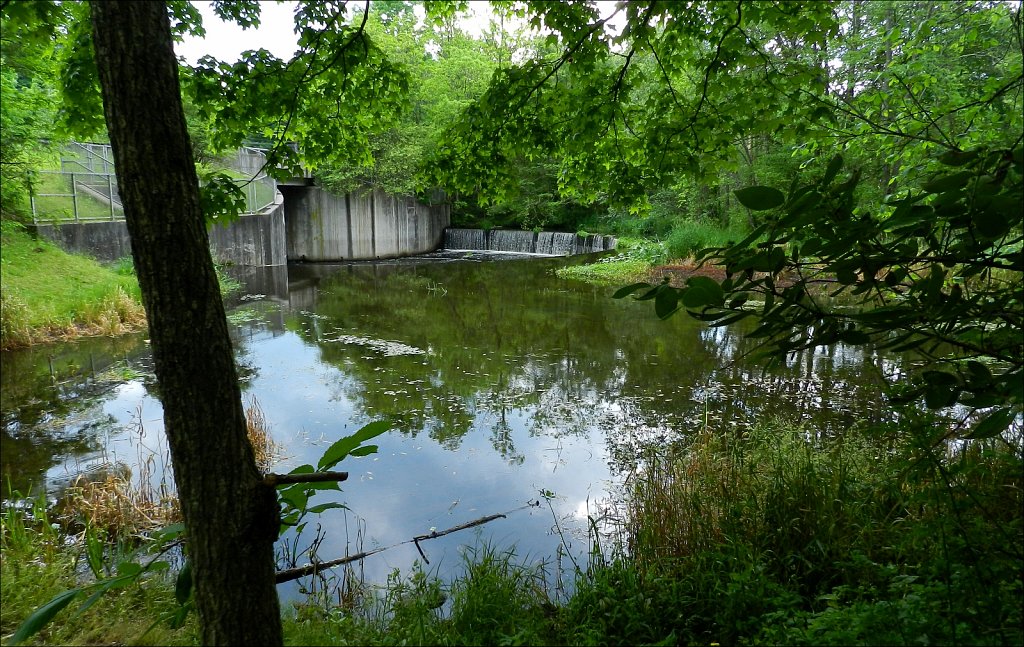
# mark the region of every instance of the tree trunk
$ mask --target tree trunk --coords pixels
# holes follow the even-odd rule
[[[184,114],[167,9],[165,3],[124,0],[91,3],[94,44],[104,106],[136,268],[145,307],[178,494],[187,531],[188,558],[192,564],[195,600],[201,623],[203,644],[280,645],[282,637],[273,548],[279,525],[275,490],[263,484],[248,438],[225,313],[212,260]]]

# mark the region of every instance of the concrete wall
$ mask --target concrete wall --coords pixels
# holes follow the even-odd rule
[[[284,205],[278,204],[259,214],[243,216],[227,226],[215,225],[209,229],[211,252],[217,262],[246,266],[285,265],[287,261],[284,237]],[[87,222],[34,225],[37,235],[53,241],[69,252],[88,254],[102,261],[111,262],[131,255],[130,239],[125,221],[91,221]]]
[[[111,262],[127,256],[131,256],[130,239],[125,221],[92,221],[90,222],[39,225],[29,226],[30,230],[34,229],[38,236],[52,241],[68,252],[90,255],[102,261]]]
[[[258,214],[243,216],[226,226],[216,224],[209,228],[211,250],[215,259],[219,262],[251,267],[268,266],[282,266],[287,264],[285,233],[284,205],[280,203]]]
[[[396,258],[433,251],[440,246],[450,219],[450,208],[437,197],[435,205],[422,204],[412,197],[389,195],[377,189],[337,196],[314,186],[296,186],[280,185],[281,200],[259,214],[243,216],[226,226],[214,225],[209,229],[211,251],[218,262],[250,267],[286,265],[289,260],[332,261]],[[35,225],[38,235],[54,240],[68,251],[89,254],[103,261],[113,261],[131,254],[130,242],[125,221],[93,221],[52,225]]]
[[[279,186],[285,197],[285,215],[288,261],[333,261],[395,258],[433,251],[441,245],[444,232],[450,221],[450,208],[440,200],[431,205],[424,204],[411,197],[390,195],[378,190],[357,191],[340,197],[315,186]]]

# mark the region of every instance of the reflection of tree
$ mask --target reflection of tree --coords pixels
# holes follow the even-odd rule
[[[115,426],[115,420],[102,412],[102,404],[118,386],[130,379],[139,379],[150,395],[159,399],[159,389],[151,370],[151,355],[142,333],[111,338],[84,338],[71,342],[2,353],[0,359],[0,468],[5,478],[10,478],[12,488],[24,493],[30,488],[37,493],[43,486],[46,472],[66,458],[93,453],[102,449],[101,436]],[[244,361],[246,337],[236,335],[234,342],[239,379],[244,384],[255,377],[257,369]]]
[[[516,450],[512,436],[513,430],[506,419],[506,409],[502,407],[499,418],[496,421],[491,431],[491,443],[496,452],[504,459],[511,464],[518,465],[522,464],[525,460],[525,456]]]
[[[738,429],[764,413],[796,416],[814,415],[837,429],[849,423],[849,411],[863,398],[877,399],[878,383],[859,376],[865,360],[841,348],[794,358],[790,365],[768,373],[741,358],[753,348],[739,328],[709,329],[683,316],[662,322],[636,304],[609,299],[608,290],[560,281],[549,270],[565,260],[531,260],[484,263],[353,265],[316,279],[317,313],[296,313],[287,326],[318,347],[322,361],[338,367],[347,378],[334,387],[370,418],[387,418],[408,435],[426,433],[443,446],[454,449],[473,426],[491,430],[492,444],[506,459],[517,460],[507,413],[515,409],[531,435],[585,435],[602,428],[626,455],[635,442],[668,442],[685,436],[708,419],[724,429]],[[410,354],[391,354],[350,340],[354,338],[396,342]]]
[[[42,491],[46,472],[66,457],[93,453],[101,448],[100,437],[113,426],[113,419],[102,411],[101,404],[123,379],[119,374],[127,367],[143,371],[147,365],[147,350],[139,334],[116,338],[83,339],[75,342],[10,352],[0,353],[0,458],[0,469],[12,488],[24,494]]]

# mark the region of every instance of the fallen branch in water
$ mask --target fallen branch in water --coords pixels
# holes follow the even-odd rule
[[[383,547],[374,550],[358,553],[358,554],[325,562],[317,562],[299,567],[277,571],[275,579],[276,583],[288,582],[309,575],[314,575],[318,572],[354,561],[360,560],[391,547]]]
[[[413,538],[412,540],[425,563],[429,564],[429,562],[418,541],[440,537],[451,533],[483,524],[499,518],[506,518],[506,514],[494,514],[447,529],[439,532],[434,531],[427,535],[421,535]]]
[[[481,525],[500,518],[506,518],[508,514],[529,507],[539,507],[539,501],[533,501],[508,512],[490,515],[440,531],[435,531],[425,535],[420,535],[408,540],[388,546],[325,562],[316,562],[299,567],[277,571],[276,576],[276,583],[288,582],[309,575],[313,575],[324,570],[363,559],[372,555],[403,544],[414,543],[425,562],[430,564],[419,544],[420,541],[444,536],[462,530]]]

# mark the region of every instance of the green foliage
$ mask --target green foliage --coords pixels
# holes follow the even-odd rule
[[[105,267],[91,258],[67,254],[48,240],[34,238],[17,222],[4,221],[0,242],[0,281],[3,303],[0,319],[2,334],[0,345],[5,348],[26,345],[57,336],[89,333],[110,334],[136,329],[144,324],[144,315],[136,278]]]
[[[681,220],[675,224],[665,241],[665,246],[668,259],[684,259],[697,257],[702,250],[714,247],[720,247],[731,241],[740,240],[746,234],[746,230],[736,227],[724,228],[716,224],[703,221]]]
[[[773,644],[841,644],[990,643],[1019,639],[1021,583],[1018,567],[1024,540],[1014,484],[1019,478],[1021,451],[1001,443],[977,444],[947,457],[945,448],[933,445],[935,420],[909,412],[899,426],[901,440],[893,441],[893,429],[855,429],[844,438],[821,439],[812,431],[778,423],[761,423],[746,439],[701,433],[686,447],[646,456],[646,470],[634,482],[629,545],[645,586],[629,586],[628,571],[619,579],[623,588],[641,588],[648,599],[659,600],[662,589],[666,603],[644,617],[661,632],[652,641],[674,632],[678,642],[765,642]]]
[[[161,556],[185,542],[185,526],[177,523],[152,533],[137,551],[116,564],[116,574],[103,577],[105,567],[102,556],[102,544],[94,538],[90,539],[87,531],[87,561],[98,581],[89,584],[78,586],[62,591],[30,613],[20,624],[8,644],[18,644],[43,630],[59,612],[81,597],[89,595],[77,608],[76,615],[82,614],[111,590],[137,586],[147,577],[170,568],[170,563]],[[282,535],[290,527],[297,526],[300,533],[305,524],[301,522],[308,513],[319,514],[330,509],[345,508],[343,504],[329,503],[310,506],[309,499],[321,490],[341,490],[335,480],[278,485]],[[377,452],[377,446],[364,444],[389,430],[389,424],[382,422],[374,422],[337,441],[326,450],[315,469],[310,465],[302,465],[289,472],[290,475],[315,474],[328,471],[348,456],[365,456]],[[177,606],[159,617],[149,629],[165,621],[172,630],[182,627],[193,607],[193,581],[190,563],[186,561],[175,578],[174,595]]]
[[[289,527],[296,527],[300,533],[306,524],[302,521],[308,513],[318,514],[330,509],[347,509],[343,504],[335,503],[320,504],[310,507],[309,500],[319,491],[328,490],[341,491],[340,487],[336,481],[321,481],[317,482],[304,482],[278,486],[278,495],[281,508],[280,516],[281,524],[280,531],[282,535]],[[341,438],[330,446],[321,457],[316,468],[306,463],[295,468],[288,474],[293,475],[309,474],[313,475],[329,471],[347,456],[360,457],[376,453],[379,447],[364,443],[388,431],[391,426],[386,422],[378,421],[367,424],[352,434]]]
[[[820,178],[810,183],[794,183],[787,194],[761,186],[742,192],[741,201],[752,209],[773,212],[764,223],[742,241],[704,253],[704,261],[723,265],[728,277],[713,290],[692,283],[680,289],[664,284],[650,288],[638,298],[655,300],[657,315],[666,318],[682,307],[714,326],[757,316],[760,325],[749,336],[763,339],[762,355],[771,362],[783,361],[790,353],[826,344],[874,344],[880,348],[915,352],[926,362],[899,399],[921,399],[932,409],[960,403],[989,412],[967,437],[987,437],[1003,431],[1024,406],[1024,300],[1021,295],[1024,266],[1020,252],[1024,241],[1024,202],[1022,149],[952,151],[938,158],[943,165],[921,189],[892,197],[884,207],[875,212],[857,208],[854,193],[860,174],[838,181],[843,159],[836,157]],[[636,284],[615,294],[620,298],[639,291],[646,286]]]
[[[236,63],[218,61],[209,56],[203,57],[194,69],[183,71],[183,88],[212,125],[209,140],[213,150],[225,150],[237,147],[249,137],[265,138],[274,142],[267,155],[271,171],[283,176],[302,175],[303,166],[312,167],[334,160],[343,160],[360,167],[373,163],[371,138],[386,131],[401,110],[408,88],[407,71],[391,60],[366,28],[368,16],[362,12],[350,13],[348,5],[322,5],[313,3],[299,7],[295,14],[299,48],[291,61],[282,61],[264,49],[247,51]],[[258,4],[246,8],[246,21],[257,20]]]
[[[4,137],[0,141],[0,211],[6,216],[26,216],[27,197],[36,181],[35,170],[48,164],[53,155],[53,146],[56,142],[57,80],[56,49],[47,26],[66,11],[66,7],[44,3],[5,3],[0,14],[0,24],[4,35],[0,45],[0,127]],[[49,140],[47,145],[40,140]]]
[[[1019,447],[996,441],[976,441],[952,451],[934,441],[938,420],[910,408],[897,426],[875,428],[856,425],[844,438],[825,438],[814,429],[764,420],[742,438],[700,430],[683,446],[665,446],[643,456],[643,468],[632,476],[626,502],[630,521],[621,540],[630,555],[593,551],[588,568],[577,571],[565,603],[554,604],[546,567],[524,563],[513,550],[480,545],[466,552],[464,572],[446,584],[417,567],[405,577],[395,571],[377,596],[345,609],[302,606],[285,624],[288,644],[569,644],[592,645],[675,644],[1013,644],[1020,643],[1024,594],[1019,565],[1024,549],[1020,480],[1022,461]],[[50,600],[74,571],[62,541],[46,523],[45,508],[37,507],[39,526],[12,524],[22,514],[8,509],[4,516],[4,631],[8,634],[30,608],[22,599],[46,589]],[[41,635],[53,642],[82,642],[81,623],[104,604],[106,630],[93,633],[96,642],[111,642],[111,631],[130,620],[138,628],[172,615],[188,597],[186,576],[172,581],[158,576],[141,587],[111,589],[86,614],[48,625]],[[152,630],[165,639],[188,640],[188,627],[171,633],[161,625]],[[132,591],[146,592],[144,607],[131,600]],[[56,580],[40,576],[40,567],[63,574]],[[39,538],[48,533],[53,538],[48,550]],[[32,558],[44,554],[45,567]]]

